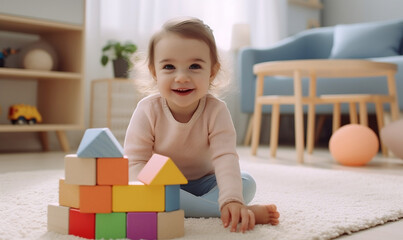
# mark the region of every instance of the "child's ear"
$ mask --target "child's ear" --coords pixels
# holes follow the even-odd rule
[[[212,82],[216,76],[220,68],[220,64],[218,63],[216,63],[212,68],[210,78],[210,82]]]
[[[156,72],[154,67],[151,68],[150,66],[149,69],[151,75],[154,80],[156,80]]]

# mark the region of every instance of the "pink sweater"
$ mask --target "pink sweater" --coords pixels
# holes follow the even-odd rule
[[[242,184],[240,173],[239,160],[236,150],[236,133],[228,110],[224,102],[209,94],[201,99],[198,107],[189,122],[181,123],[175,120],[168,107],[165,99],[159,93],[142,99],[138,104],[133,114],[127,130],[124,146],[125,153],[129,160],[129,170],[130,180],[133,181],[154,152],[170,157],[179,168],[188,180],[195,180],[215,172],[219,191],[219,201],[220,209],[226,202],[237,201],[243,203]]]

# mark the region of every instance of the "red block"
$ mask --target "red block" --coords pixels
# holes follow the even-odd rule
[[[97,185],[128,185],[128,158],[97,158]]]
[[[94,239],[95,237],[95,214],[93,213],[82,213],[78,210],[80,209],[75,209],[71,208],[70,210],[69,225],[69,235],[72,235],[89,239]]]

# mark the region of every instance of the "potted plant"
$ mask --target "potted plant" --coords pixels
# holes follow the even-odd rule
[[[109,60],[113,61],[114,71],[114,76],[117,78],[128,78],[128,71],[130,64],[130,58],[133,53],[137,51],[137,46],[129,41],[123,43],[114,40],[110,40],[102,49],[101,65],[106,66]]]

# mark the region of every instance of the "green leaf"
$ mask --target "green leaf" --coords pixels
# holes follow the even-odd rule
[[[125,48],[126,51],[132,53],[133,53],[137,50],[137,46],[133,44],[129,44],[131,45],[126,45]]]
[[[113,46],[109,44],[105,46],[102,50],[104,52],[109,50],[109,49]]]
[[[104,55],[101,57],[101,63],[104,67],[108,62],[109,60],[108,56]]]

